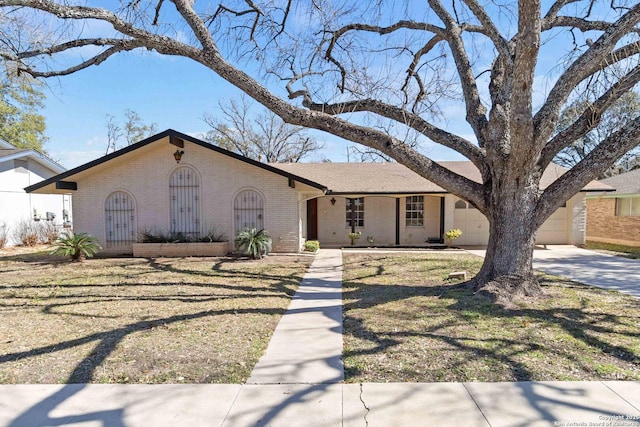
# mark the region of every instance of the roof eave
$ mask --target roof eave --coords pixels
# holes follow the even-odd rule
[[[62,166],[38,152],[35,150],[30,149],[23,151],[17,152],[6,156],[0,157],[0,160],[4,161],[8,161],[17,159],[21,159],[26,157],[35,161],[41,164],[57,174],[63,173],[67,169]]]

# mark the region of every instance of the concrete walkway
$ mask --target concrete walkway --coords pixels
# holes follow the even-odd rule
[[[640,298],[640,260],[610,255],[566,245],[549,245],[545,247],[537,247],[534,251],[534,257],[533,264],[534,268],[551,274],[568,278],[575,281],[603,288],[620,291]],[[468,249],[467,252],[484,257],[485,249]]]
[[[317,384],[338,383],[344,381],[344,372],[342,360],[342,255],[340,250],[330,249],[319,252],[305,275],[286,312],[276,328],[265,353],[254,368],[246,384]]]
[[[113,384],[23,385],[0,385],[0,426],[25,427],[70,425],[131,427],[144,426],[319,426],[514,426],[640,426],[640,382],[571,382],[343,384],[341,282],[342,258],[339,250],[322,250],[314,261],[276,330],[265,354],[256,366],[247,384],[179,385],[117,385]]]

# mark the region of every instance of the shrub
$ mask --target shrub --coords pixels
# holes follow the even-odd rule
[[[320,243],[316,240],[306,240],[304,244],[304,250],[307,251],[312,252],[316,252],[320,247]]]
[[[451,229],[444,233],[444,237],[446,241],[451,242],[462,236],[462,231],[459,229]]]
[[[29,247],[35,246],[38,242],[38,234],[37,223],[29,219],[23,219],[16,225],[13,234],[14,239],[18,245],[23,245]]]
[[[93,237],[85,233],[80,233],[66,232],[57,238],[54,244],[56,247],[51,253],[51,255],[55,255],[70,256],[74,262],[80,262],[89,257],[91,257],[97,253],[101,248],[96,239]]]
[[[236,249],[249,256],[253,259],[260,259],[271,251],[272,245],[272,240],[267,231],[263,229],[260,230],[254,229],[247,229],[241,232],[236,236],[235,241]]]
[[[155,230],[145,230],[140,233],[139,240],[142,243],[187,243],[200,242],[204,243],[219,242],[225,242],[226,238],[223,233],[216,233],[215,229],[210,229],[201,236],[189,236],[179,232],[178,233],[172,232],[166,232]]]
[[[9,235],[9,229],[6,224],[2,223],[4,224],[0,224],[0,249],[4,248],[7,244]]]
[[[35,226],[38,238],[38,242],[44,244],[52,244],[59,236],[59,230],[58,226],[51,221],[41,221]]]

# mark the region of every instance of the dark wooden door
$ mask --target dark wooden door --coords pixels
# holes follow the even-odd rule
[[[307,240],[318,240],[318,220],[317,199],[311,199],[307,201]]]

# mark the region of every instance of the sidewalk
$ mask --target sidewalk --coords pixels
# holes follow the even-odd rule
[[[30,385],[0,385],[0,426],[22,427],[80,425],[84,427],[191,426],[423,426],[640,426],[640,382],[615,382],[433,383],[343,384],[341,305],[342,258],[340,250],[322,250],[317,256],[277,328],[267,349],[246,384],[178,385],[126,385],[104,384]]]

